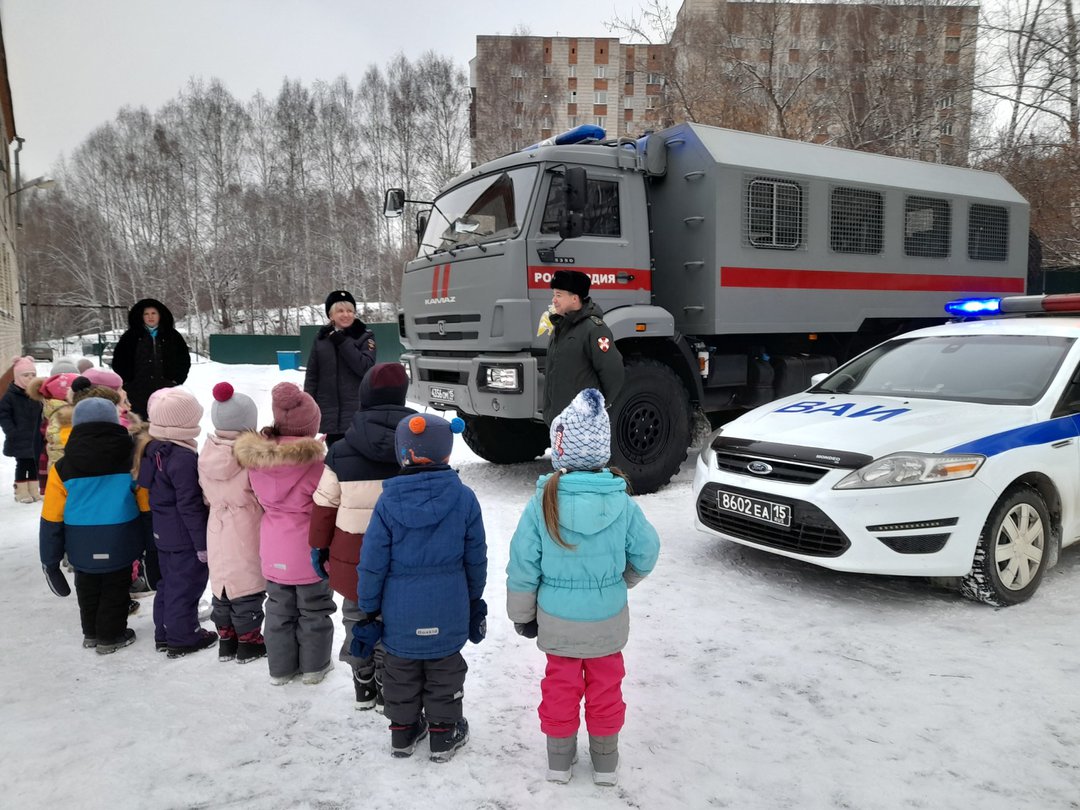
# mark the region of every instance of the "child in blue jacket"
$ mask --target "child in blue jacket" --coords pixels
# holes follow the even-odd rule
[[[474,493],[448,465],[454,434],[464,429],[460,418],[451,423],[432,415],[415,415],[402,418],[395,431],[395,449],[403,472],[385,481],[364,537],[358,569],[359,582],[357,604],[363,615],[354,628],[353,657],[368,659],[380,637],[385,650],[383,692],[391,733],[392,755],[407,758],[430,730],[430,759],[447,762],[468,739],[468,724],[463,715],[462,700],[467,665],[460,652],[467,640],[479,644],[486,632],[486,605],[482,597],[486,581],[486,544],[481,509]]]
[[[554,473],[540,478],[511,541],[507,577],[507,611],[519,634],[536,640],[548,657],[539,710],[541,729],[547,736],[548,780],[563,783],[570,781],[583,695],[595,784],[612,786],[617,782],[618,738],[626,714],[620,686],[625,673],[621,650],[628,640],[629,622],[627,591],[652,571],[659,553],[659,536],[628,493],[626,480],[620,473],[604,468],[610,457],[610,425],[601,392],[585,388],[552,423],[550,430]]]

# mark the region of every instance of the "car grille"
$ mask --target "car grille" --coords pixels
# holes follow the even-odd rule
[[[717,507],[717,493],[719,489],[756,498],[763,498],[760,492],[707,483],[702,489],[696,504],[698,517],[705,525],[715,530],[746,541],[786,551],[821,557],[838,557],[850,547],[850,540],[821,510],[812,504],[803,501],[769,495],[765,499],[789,505],[792,510],[792,522],[789,528],[763,522],[722,510]]]
[[[735,474],[749,476],[753,478],[768,479],[800,484],[810,484],[816,482],[829,471],[825,468],[768,458],[726,451],[716,451],[715,461],[718,468]],[[755,473],[748,470],[748,465],[754,461],[765,462],[772,469],[766,473]]]

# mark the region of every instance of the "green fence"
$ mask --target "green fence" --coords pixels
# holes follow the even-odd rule
[[[278,365],[277,351],[300,351],[300,364],[305,365],[315,338],[321,326],[303,326],[299,336],[291,335],[278,336],[268,335],[233,335],[215,334],[210,336],[210,359],[215,362],[237,364]],[[398,338],[398,323],[367,324],[375,336],[378,362],[397,362],[404,350]]]

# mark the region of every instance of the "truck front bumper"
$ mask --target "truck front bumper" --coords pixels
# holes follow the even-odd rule
[[[446,357],[428,356],[411,350],[400,357],[410,375],[409,401],[441,410],[455,410],[469,415],[488,416],[512,419],[541,419],[541,381],[536,357],[526,354],[483,354],[467,357]]]

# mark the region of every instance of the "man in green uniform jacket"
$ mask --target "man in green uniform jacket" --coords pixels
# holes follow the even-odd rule
[[[603,311],[589,298],[590,278],[586,273],[570,270],[557,270],[550,284],[553,291],[551,321],[554,327],[547,351],[544,392],[543,418],[547,425],[585,388],[599,389],[610,407],[622,386],[624,378],[623,362],[611,332],[603,320]]]

